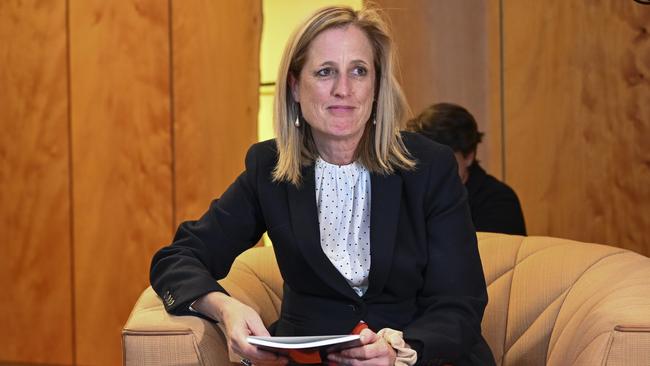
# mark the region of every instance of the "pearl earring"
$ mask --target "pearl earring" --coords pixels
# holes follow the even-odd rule
[[[300,127],[300,123],[299,116],[297,116],[294,122],[295,127]]]
[[[376,120],[377,119],[373,118],[373,125],[376,125]]]

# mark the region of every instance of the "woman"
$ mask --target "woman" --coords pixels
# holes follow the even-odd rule
[[[400,88],[393,76],[393,52],[388,31],[376,11],[334,7],[319,10],[294,33],[287,46],[279,71],[275,110],[276,139],[252,145],[246,157],[246,169],[200,220],[181,224],[171,245],[160,250],[153,258],[150,281],[171,314],[205,316],[223,323],[231,349],[257,364],[283,363],[287,360],[246,343],[247,335],[270,335],[253,309],[228,296],[215,280],[225,277],[236,255],[253,246],[266,230],[271,238],[285,286],[280,318],[271,328],[275,336],[346,334],[362,321],[370,327],[361,333],[363,345],[329,355],[327,360],[343,364],[414,364],[492,364],[492,355],[480,333],[480,323],[487,300],[485,282],[464,192],[451,151],[415,134],[400,134],[399,127],[407,108]]]
[[[477,231],[493,232],[517,235],[526,235],[525,223],[519,199],[512,188],[488,174],[480,165],[476,158],[477,145],[481,142],[483,133],[479,132],[477,124],[471,113],[461,106],[450,103],[437,103],[426,108],[420,115],[408,122],[409,130],[420,133],[434,141],[450,147],[454,152],[459,168],[458,173],[468,192],[468,201],[474,226]]]

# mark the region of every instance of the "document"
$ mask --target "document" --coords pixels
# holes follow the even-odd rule
[[[301,350],[308,351],[315,350],[328,352],[332,352],[347,348],[353,347],[361,345],[360,335],[355,334],[349,335],[337,335],[315,336],[283,337],[270,337],[250,336],[246,338],[248,342],[264,349],[279,353],[286,353],[290,350]]]

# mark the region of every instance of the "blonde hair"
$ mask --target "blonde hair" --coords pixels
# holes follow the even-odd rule
[[[356,11],[348,7],[326,7],[316,12],[299,27],[295,30],[287,43],[279,69],[276,87],[274,111],[274,125],[278,155],[278,161],[273,172],[274,181],[291,183],[297,186],[301,183],[301,167],[313,164],[318,155],[309,124],[303,122],[299,128],[293,125],[300,113],[299,106],[292,96],[289,84],[290,75],[297,79],[305,63],[310,43],[325,30],[352,25],[357,27],[367,35],[373,49],[376,74],[375,92],[376,102],[371,115],[377,124],[367,123],[356,152],[357,158],[370,172],[386,175],[391,174],[398,168],[408,170],[414,169],[415,162],[404,146],[400,133],[400,128],[408,110],[408,106],[402,90],[393,73],[394,61],[394,53],[389,29],[377,10],[369,8]]]

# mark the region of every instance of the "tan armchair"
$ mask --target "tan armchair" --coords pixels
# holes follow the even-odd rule
[[[489,292],[489,301],[483,321],[483,332],[499,365],[650,365],[650,258],[620,248],[547,237],[523,237],[479,232],[479,245]],[[177,317],[168,315],[156,294],[148,287],[137,302],[123,330],[123,351],[125,365],[225,365],[230,363],[224,336],[218,327],[197,317]],[[282,283],[271,248],[254,248],[238,257],[228,277],[220,282],[232,295],[257,310],[267,325],[277,319],[282,296]]]

